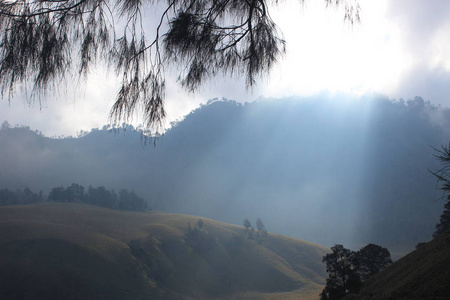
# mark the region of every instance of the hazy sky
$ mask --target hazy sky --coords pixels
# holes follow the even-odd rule
[[[168,80],[166,105],[169,115],[167,122],[180,118],[199,105],[214,97],[224,97],[244,102],[264,97],[280,97],[309,95],[324,91],[349,93],[359,95],[367,93],[377,93],[393,98],[411,98],[417,95],[437,105],[450,106],[450,18],[450,0],[359,0],[362,11],[362,23],[352,26],[343,22],[343,12],[334,8],[326,9],[322,0],[306,0],[303,6],[295,0],[286,0],[272,11],[272,15],[287,40],[287,54],[272,71],[268,77],[261,80],[253,91],[246,91],[243,79],[230,79],[218,78],[209,82],[195,95],[187,93],[179,88],[174,80]],[[45,135],[73,135],[78,131],[102,126],[108,122],[108,114],[118,87],[115,77],[99,70],[84,83],[79,83],[78,93],[59,94],[59,101],[51,97],[40,104],[29,105],[25,96],[18,94],[9,104],[7,98],[0,101],[0,122],[7,119],[11,125],[20,124],[43,131]],[[177,78],[175,72],[170,77]]]

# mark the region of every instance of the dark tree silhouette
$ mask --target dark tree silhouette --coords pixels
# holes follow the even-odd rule
[[[28,188],[25,188],[22,192],[18,193],[19,199],[19,203],[17,204],[33,204],[43,202],[42,192],[41,192],[38,194],[37,194],[33,192]]]
[[[197,225],[199,229],[202,229],[204,223],[202,219],[200,219],[197,221]]]
[[[389,250],[388,249],[375,244],[369,244],[357,251],[356,254],[357,268],[357,272],[362,282],[380,271],[384,269],[392,263]]]
[[[69,202],[85,203],[86,201],[85,192],[84,187],[78,184],[74,183],[72,183],[72,185],[66,188],[65,192],[67,199],[66,201]]]
[[[2,96],[12,96],[16,88],[28,83],[32,85],[33,95],[40,95],[59,85],[64,78],[72,78],[72,75],[86,76],[91,68],[100,60],[105,61],[121,78],[121,86],[111,112],[112,119],[119,123],[130,118],[137,109],[144,115],[148,127],[158,126],[165,115],[163,102],[165,90],[165,71],[168,66],[178,66],[180,72],[179,81],[188,90],[194,90],[208,78],[221,74],[228,76],[245,75],[247,86],[252,86],[258,76],[265,74],[284,52],[285,42],[270,15],[270,4],[277,4],[278,0],[205,0],[201,1],[187,0],[146,1],[136,0],[93,0],[25,1],[0,1],[0,79]],[[359,5],[351,0],[325,0],[326,5],[343,5],[345,13],[343,18],[352,22],[359,20]],[[149,37],[149,33],[144,23],[146,12],[155,12],[158,5],[162,10],[155,28],[151,29],[153,36]]]
[[[434,171],[429,171],[437,178],[438,184],[442,185],[441,186],[440,188],[445,192],[443,193],[449,193],[450,191],[450,143],[449,146],[441,146],[441,149],[438,149],[434,148],[436,154],[434,155],[436,159],[440,161],[442,166],[443,167],[439,169]]]
[[[326,281],[326,286],[321,294],[321,299],[325,299],[334,300],[339,299],[346,295],[349,292],[353,292],[358,290],[360,286],[360,281],[357,272],[356,256],[354,252],[338,244],[331,248],[332,252],[323,257],[323,261],[326,265],[326,270],[329,275]]]
[[[246,218],[245,220],[244,218],[243,225],[247,230],[251,227],[251,222]]]
[[[48,199],[49,201],[62,202],[67,202],[67,200],[65,196],[65,189],[63,186],[59,186],[52,189],[49,194]]]
[[[111,191],[107,190],[104,186],[97,187],[95,188],[91,186],[89,186],[87,191],[87,195],[88,203],[94,205],[107,208],[117,208],[118,198],[117,194],[113,191]],[[127,208],[123,208],[124,210]]]
[[[256,223],[256,227],[258,231],[258,232],[263,233],[267,233],[267,231],[264,224],[260,218],[257,218]]]
[[[438,182],[441,186],[440,188],[444,191],[444,195],[450,193],[450,143],[449,146],[441,146],[441,149],[434,149],[438,153],[434,156],[442,163],[442,168],[435,171],[429,171],[437,178]],[[440,218],[440,222],[436,226],[436,230],[433,234],[433,237],[436,237],[441,234],[450,229],[450,195],[447,195],[446,202],[443,213]]]
[[[33,204],[40,203],[44,201],[43,196],[41,191],[37,194],[32,192],[29,188],[25,188],[23,191],[17,190],[14,192],[7,189],[0,189],[0,206],[9,205],[20,205]]]
[[[146,211],[148,206],[147,202],[143,199],[137,196],[134,191],[129,192],[125,189],[123,189],[119,191],[119,198],[118,207],[120,210],[137,211]]]
[[[448,196],[446,201],[447,201],[444,207],[444,210],[440,218],[440,222],[436,225],[436,230],[433,235],[433,237],[436,237],[450,229],[450,196]]]
[[[336,245],[331,248],[332,253],[328,254],[323,257],[323,261],[326,265],[326,269],[329,275],[326,281],[326,286],[320,295],[322,300],[335,300],[340,299],[348,293],[353,293],[358,292],[363,281],[374,275],[388,266],[392,263],[388,249],[382,247],[374,244],[369,244],[355,252],[345,248],[341,245]]]
[[[87,201],[84,189],[84,187],[78,184],[74,183],[72,185],[66,188],[62,186],[56,187],[51,190],[48,197],[48,200],[58,202],[73,202],[84,203]]]
[[[16,193],[8,189],[1,189],[0,192],[0,206],[12,205],[19,204],[19,198]]]

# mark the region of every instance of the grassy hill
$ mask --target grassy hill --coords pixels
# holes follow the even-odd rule
[[[245,217],[261,217],[271,231],[325,245],[342,244],[351,249],[358,249],[371,242],[386,247],[397,257],[412,251],[416,243],[429,238],[435,229],[434,225],[443,211],[443,201],[432,203],[443,195],[436,187],[436,178],[428,171],[440,168],[433,149],[448,144],[450,137],[450,110],[432,107],[419,98],[404,102],[384,98],[352,100],[343,95],[323,96],[306,99],[281,99],[242,104],[232,101],[215,101],[193,111],[157,141],[157,146],[142,147],[141,133],[128,126],[120,130],[94,130],[80,138],[53,139],[42,136],[27,128],[3,128],[0,132],[0,187],[12,190],[27,188],[48,195],[52,188],[76,183],[85,186],[103,186],[107,189],[126,189],[149,201],[150,207],[156,210],[202,216],[240,225]],[[432,121],[438,116],[439,122]]]
[[[37,205],[0,207],[0,299],[217,299],[317,299],[325,281],[326,274],[321,259],[328,249],[304,241],[270,233],[259,241],[248,238],[249,232],[244,227],[227,224],[203,218],[203,226],[198,225],[199,217],[158,212],[142,213],[119,212],[81,204],[47,203]]]
[[[359,295],[348,295],[343,299],[347,300],[357,299],[372,300],[403,299],[426,299],[436,299],[437,300],[450,299],[450,231],[447,232],[429,242],[422,245],[417,249],[396,262],[364,283]]]

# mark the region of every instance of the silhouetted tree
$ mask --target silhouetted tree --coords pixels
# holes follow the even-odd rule
[[[0,78],[2,95],[14,93],[16,87],[28,82],[33,84],[32,93],[45,92],[58,85],[62,79],[74,74],[84,77],[99,59],[105,60],[121,77],[121,86],[110,115],[117,121],[131,117],[137,108],[141,108],[147,126],[158,125],[165,116],[163,103],[165,87],[165,65],[178,66],[181,72],[179,79],[182,85],[189,90],[194,90],[208,78],[219,74],[230,75],[245,74],[247,86],[254,85],[256,77],[267,72],[285,51],[285,42],[270,16],[268,3],[275,3],[279,1],[257,0],[206,0],[200,1],[180,0],[158,1],[117,0],[75,0],[37,1],[0,1],[0,30],[2,34],[0,40]],[[345,5],[345,19],[352,21],[359,20],[359,6],[348,0],[325,0],[326,5]],[[143,23],[146,19],[145,12],[157,11],[153,6],[163,5],[161,15],[156,17],[157,23],[153,37],[149,39]],[[116,24],[126,24],[121,28],[116,28]]]
[[[11,126],[8,121],[5,120],[2,124],[1,127],[2,130],[6,130],[11,128]]]
[[[363,281],[374,275],[380,271],[384,269],[392,263],[389,250],[388,249],[375,244],[368,244],[357,252],[356,251],[357,271],[361,281]]]
[[[251,222],[246,218],[245,220],[244,218],[243,225],[247,230],[251,227]]]
[[[62,202],[66,202],[65,193],[65,189],[63,186],[59,186],[52,189],[49,194],[48,199],[49,201]]]
[[[14,192],[8,189],[4,189],[0,190],[0,206],[9,205],[19,205],[34,204],[39,203],[44,201],[43,196],[41,191],[37,194],[33,192],[28,188],[25,188],[23,191],[17,190]]]
[[[80,185],[73,183],[72,185],[66,188],[62,186],[53,188],[49,194],[48,198],[50,201],[63,202],[71,202],[84,203],[87,201],[84,189],[84,187]]]
[[[345,248],[341,245],[336,245],[331,248],[332,253],[328,254],[323,257],[323,261],[326,265],[326,269],[329,276],[326,281],[326,286],[320,295],[322,300],[335,300],[340,299],[348,293],[356,293],[360,288],[361,282],[374,275],[388,266],[392,263],[388,249],[374,244],[369,244],[355,252]]]
[[[125,189],[123,189],[119,191],[119,196],[118,207],[120,210],[135,211],[146,211],[148,205],[146,201],[143,199],[137,196],[134,191],[129,192]]]
[[[199,219],[197,223],[199,229],[202,229],[204,223],[202,219]]]
[[[263,238],[267,236],[267,231],[265,228],[264,224],[260,218],[257,218],[256,223],[257,230],[256,239],[257,242],[260,243],[262,242]]]
[[[450,193],[450,143],[449,146],[441,146],[441,149],[434,149],[438,153],[434,156],[442,163],[442,168],[435,171],[430,171],[437,179],[441,186],[440,188],[444,191],[445,195],[446,194]],[[441,234],[450,229],[450,195],[447,195],[446,203],[444,206],[444,210],[440,218],[440,222],[436,226],[436,230],[433,235],[434,238]]]
[[[118,198],[116,193],[114,191],[110,191],[106,189],[106,188],[102,186],[95,188],[91,186],[89,186],[87,191],[88,203],[102,207],[109,208],[116,208]]]
[[[436,237],[441,234],[449,230],[450,228],[450,196],[448,196],[447,199],[446,203],[444,207],[444,210],[441,216],[440,217],[440,221],[436,226],[436,230],[433,235],[433,237]]]
[[[357,265],[355,252],[345,248],[341,245],[337,244],[331,248],[332,252],[323,257],[323,261],[326,265],[326,270],[329,276],[326,280],[326,286],[321,294],[321,299],[325,299],[334,300],[339,299],[346,295],[349,292],[353,292],[358,290],[360,286],[360,281],[357,272]]]
[[[64,192],[66,196],[67,202],[84,203],[86,202],[86,198],[85,191],[84,187],[78,184],[74,183],[72,183],[72,185],[66,188]]]
[[[37,194],[33,192],[28,188],[25,188],[22,193],[18,193],[19,197],[19,203],[16,204],[34,204],[38,203],[43,202],[42,193],[38,194]]]
[[[260,218],[257,218],[256,223],[256,227],[259,232],[263,233],[267,233],[266,229],[265,228],[264,224]]]
[[[8,189],[1,189],[0,192],[0,204],[1,206],[12,205],[18,204],[19,200],[19,198],[16,193]]]

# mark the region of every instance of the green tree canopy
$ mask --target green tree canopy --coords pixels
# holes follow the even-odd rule
[[[59,85],[64,78],[70,78],[74,75],[86,76],[94,65],[100,61],[105,61],[121,79],[121,85],[111,112],[111,117],[117,124],[127,120],[137,111],[145,117],[147,127],[158,126],[165,116],[164,104],[166,68],[177,65],[180,72],[179,81],[187,90],[196,90],[206,79],[220,74],[228,76],[245,76],[247,86],[253,86],[257,77],[266,73],[285,51],[285,42],[280,31],[270,16],[271,4],[277,4],[279,0],[206,0],[202,1],[188,0],[145,1],[139,0],[62,0],[56,1],[36,0],[32,1],[13,0],[0,2],[0,79],[2,96],[11,97],[17,88],[27,83],[32,85],[32,93],[40,95]],[[344,6],[344,18],[353,22],[359,19],[359,7],[356,0],[325,0],[325,5]],[[156,28],[145,28],[145,21],[149,11],[153,13],[162,7]]]

